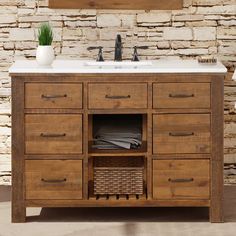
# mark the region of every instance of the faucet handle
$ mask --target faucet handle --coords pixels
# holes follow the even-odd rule
[[[92,47],[88,47],[87,50],[91,51],[92,50],[99,49],[96,61],[104,61],[103,56],[103,47],[101,46],[90,46]]]
[[[132,61],[139,61],[137,50],[137,46],[134,46],[134,51],[132,59]]]
[[[97,61],[101,62],[104,61],[103,54],[103,46],[102,48],[100,45],[99,50],[97,58]]]
[[[132,47],[134,48],[134,53],[133,54],[132,61],[139,61],[139,59],[137,49],[148,49],[148,46],[136,46]]]
[[[134,48],[139,49],[148,49],[150,47],[146,46],[134,46]]]

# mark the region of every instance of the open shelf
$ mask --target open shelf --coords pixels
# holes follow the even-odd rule
[[[89,156],[146,156],[147,152],[147,114],[90,114],[89,117],[89,133],[88,148],[88,152]],[[96,148],[96,142],[99,142],[97,138],[103,137],[104,132],[109,136],[112,131],[111,130],[119,131],[124,134],[124,132],[130,133],[135,132],[138,133],[133,133],[138,139],[140,143],[141,140],[141,145],[128,147],[131,149],[129,149],[126,147],[107,148]],[[121,135],[118,131],[118,138],[120,134]],[[135,136],[129,138],[131,139],[135,137]],[[108,143],[109,145],[109,141],[105,141]]]
[[[92,148],[92,142],[93,141],[89,142],[89,156],[95,156],[93,157],[100,156],[125,156],[123,157],[132,156],[146,156],[147,152],[147,142],[145,141],[143,141],[141,147],[137,149],[128,149],[130,150],[124,149],[117,149],[113,150],[105,149],[100,149]]]

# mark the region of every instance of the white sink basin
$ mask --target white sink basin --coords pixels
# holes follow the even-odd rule
[[[102,62],[92,61],[88,61],[84,63],[85,66],[94,67],[98,67],[102,69],[103,68],[112,68],[116,69],[127,68],[141,68],[151,66],[153,65],[152,61],[139,61],[135,62],[131,61],[106,61]]]

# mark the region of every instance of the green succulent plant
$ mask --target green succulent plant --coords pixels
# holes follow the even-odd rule
[[[50,23],[43,23],[40,27],[38,31],[38,37],[39,45],[42,46],[50,46],[52,44],[53,38],[53,32],[52,27],[48,24]]]

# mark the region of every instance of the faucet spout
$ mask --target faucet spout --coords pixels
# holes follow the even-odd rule
[[[121,35],[118,34],[116,38],[115,45],[115,53],[114,60],[117,61],[122,61],[122,44]]]

